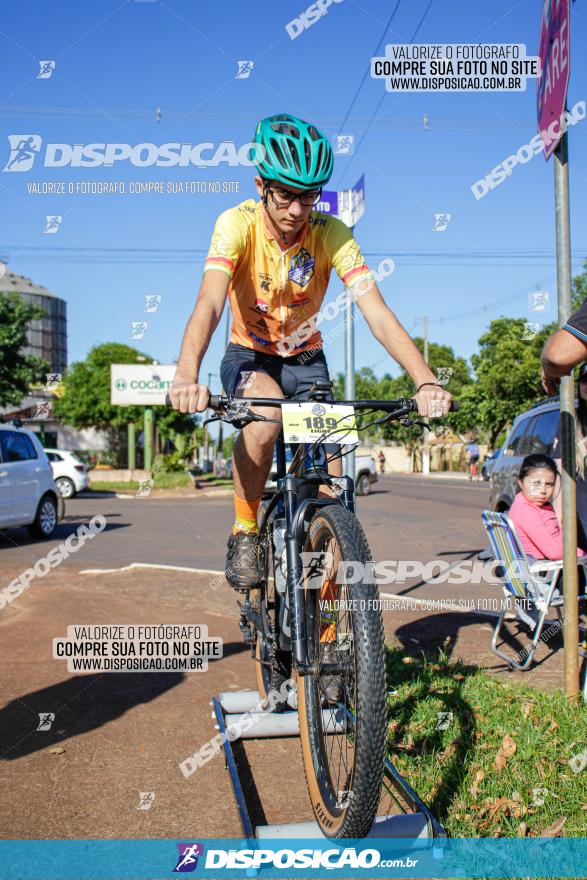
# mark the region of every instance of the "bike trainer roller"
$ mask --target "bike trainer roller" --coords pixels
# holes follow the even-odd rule
[[[245,712],[255,722],[236,736],[223,736],[225,765],[229,772],[244,837],[248,839],[309,838],[324,838],[317,822],[304,822],[273,825],[253,826],[247,805],[231,740],[289,736],[299,736],[299,726],[295,691],[291,692],[288,699],[289,711],[278,713],[258,711],[261,700],[258,690],[244,690],[235,692],[224,692],[209,702],[213,709],[212,718],[216,719],[216,729],[223,735],[231,724],[235,724],[234,731],[239,729],[237,722]],[[377,816],[367,838],[411,838],[428,842],[432,839],[446,839],[448,833],[386,756],[383,789],[383,803],[390,803],[385,814]],[[335,709],[324,709],[339,731],[344,731],[346,726],[345,717]],[[389,811],[394,802],[401,812],[392,815]]]

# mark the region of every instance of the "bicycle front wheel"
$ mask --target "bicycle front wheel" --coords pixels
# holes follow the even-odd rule
[[[366,836],[375,820],[383,778],[387,719],[384,635],[377,587],[365,566],[371,559],[364,533],[356,517],[341,505],[321,507],[310,524],[304,549],[312,555],[304,558],[304,584],[308,648],[313,670],[310,674],[298,677],[298,710],[303,757],[308,788],[315,817],[324,835],[333,838]],[[344,562],[355,563],[353,574],[350,566],[340,566]],[[317,576],[316,558],[322,571]]]

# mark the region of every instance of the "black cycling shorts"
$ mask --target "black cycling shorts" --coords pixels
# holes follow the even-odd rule
[[[308,350],[295,356],[285,357],[263,353],[231,342],[228,347],[220,365],[220,374],[223,387],[226,395],[244,397],[244,386],[246,382],[246,374],[250,372],[264,372],[273,378],[280,386],[285,397],[295,400],[305,400],[313,384],[318,381],[330,381],[325,355],[321,349]],[[326,399],[333,400],[331,392]]]

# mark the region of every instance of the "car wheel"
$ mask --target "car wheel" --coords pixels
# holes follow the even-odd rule
[[[55,530],[57,523],[57,502],[49,495],[45,495],[41,500],[39,504],[34,522],[28,527],[29,531],[34,537],[43,538],[50,538]]]
[[[63,498],[69,499],[73,497],[76,493],[74,484],[72,480],[66,477],[58,477],[55,482]]]
[[[370,492],[370,483],[369,478],[367,474],[361,474],[357,480],[356,491],[357,496],[367,496]]]

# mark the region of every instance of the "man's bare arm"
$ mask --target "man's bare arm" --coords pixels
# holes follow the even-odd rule
[[[210,270],[204,273],[195,307],[188,321],[183,338],[177,368],[170,393],[170,397],[174,408],[184,412],[203,412],[208,405],[209,390],[206,386],[199,383],[199,370],[211,338],[219,323],[225,304],[230,280],[227,274],[218,270]]]
[[[556,394],[561,377],[569,374],[576,365],[587,359],[587,344],[571,333],[564,329],[559,329],[546,341],[542,354],[542,383],[548,394]]]
[[[409,374],[417,388],[424,383],[434,383],[425,387],[416,395],[421,415],[434,415],[435,406],[430,402],[438,400],[442,402],[445,414],[453,397],[438,384],[438,379],[428,366],[416,345],[403,326],[385,302],[375,283],[371,283],[363,292],[358,283],[353,291],[357,298],[357,302],[365,318],[372,333],[388,352]]]

